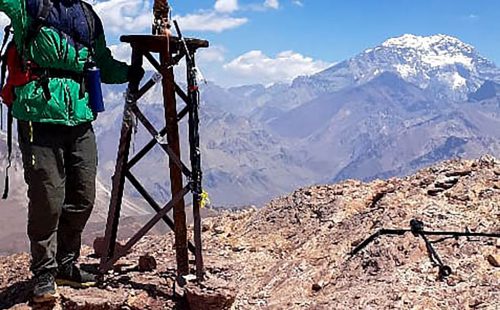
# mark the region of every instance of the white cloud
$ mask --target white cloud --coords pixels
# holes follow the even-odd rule
[[[224,47],[220,46],[212,46],[206,49],[200,49],[197,54],[197,56],[199,63],[210,63],[208,62],[215,63],[221,63],[225,61],[225,54],[226,50]]]
[[[302,7],[304,6],[303,2],[300,0],[294,0],[291,2],[295,5]]]
[[[193,14],[189,14],[185,16],[177,16],[173,18],[179,20],[180,27],[184,30],[191,31],[221,32],[229,29],[236,28],[248,22],[248,18],[238,18],[225,15],[218,14],[215,12],[205,12],[207,13]]]
[[[246,53],[240,56],[223,66],[224,70],[231,75],[240,83],[247,83],[245,84],[256,83],[269,84],[277,82],[290,82],[296,77],[302,75],[310,75],[323,70],[332,65],[332,64],[307,57],[292,51],[285,51],[280,53],[274,58],[269,57],[259,50],[255,50]]]
[[[151,28],[152,18],[152,12],[151,1],[147,0],[107,0],[94,3],[94,8],[103,21],[104,27],[107,33],[111,34],[134,33],[142,33],[149,32]],[[239,9],[237,0],[217,0],[215,4],[215,9],[198,13],[188,14],[184,16],[173,16],[178,20],[182,30],[193,31],[220,32],[238,27],[248,22],[248,18],[243,18],[233,17],[227,14]]]
[[[238,10],[238,1],[236,0],[216,0],[214,7],[216,11],[226,13],[230,13],[235,11]]]
[[[0,24],[3,28],[4,27],[10,23],[10,19],[4,14],[6,13],[0,12]]]
[[[290,82],[295,78],[302,75],[310,75],[316,73],[325,69],[333,64],[301,55],[301,54],[291,51],[285,51],[278,54],[274,57],[270,57],[258,50],[248,52],[224,64],[226,60],[226,55],[227,49],[222,46],[216,45],[206,49],[200,49],[197,53],[197,65],[207,79],[225,87],[230,86],[254,84],[261,84],[268,85],[278,82]],[[131,50],[129,45],[124,43],[109,46],[114,57],[119,60],[129,63],[130,59]],[[181,81],[185,81],[185,62],[183,59],[175,69],[176,80]],[[144,66],[146,70],[153,71],[154,69],[147,60],[144,60]]]
[[[111,51],[114,58],[120,61],[126,62],[130,64],[131,54],[131,48],[129,44],[124,43],[108,46]]]
[[[108,46],[108,47],[111,51],[114,58],[120,61],[126,62],[126,63],[130,64],[132,50],[129,44],[125,43],[118,43],[120,44],[112,45]],[[155,70],[153,66],[144,58],[143,65],[144,69],[150,71],[151,71]],[[157,58],[157,55],[153,54],[153,56]]]
[[[10,20],[4,13],[0,12],[0,44],[3,39],[3,34],[4,34],[2,30],[9,24],[10,24]]]
[[[94,8],[100,17],[104,25],[105,30],[110,33],[117,34],[126,32],[131,33],[142,33],[147,29],[151,29],[152,17],[152,11],[151,2],[147,0],[108,0],[94,3]]]
[[[274,9],[278,9],[279,7],[279,1],[277,0],[265,0],[264,5],[265,7]]]

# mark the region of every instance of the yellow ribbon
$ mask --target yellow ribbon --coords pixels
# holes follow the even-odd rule
[[[200,208],[205,208],[206,205],[210,205],[210,200],[208,192],[207,192],[204,190],[200,195]]]

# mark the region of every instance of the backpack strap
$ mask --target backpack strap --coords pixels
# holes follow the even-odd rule
[[[27,38],[31,40],[40,30],[40,29],[46,21],[48,17],[53,6],[53,2],[50,0],[42,0],[40,2],[38,11],[34,21],[31,24],[28,31],[28,35]],[[29,32],[32,31],[31,35]]]
[[[0,91],[3,90],[5,83],[7,68],[7,59],[6,54],[2,54],[0,58],[1,65],[0,66]],[[4,128],[4,111],[3,113],[4,108],[4,104],[0,102],[0,130],[1,132]]]
[[[46,21],[48,17],[53,6],[52,0],[40,0],[39,6],[37,14],[34,20],[33,20],[28,28],[24,41],[23,48],[23,52],[21,53],[21,57],[24,58],[26,49],[27,50],[28,46],[36,36]]]
[[[0,69],[0,92],[3,88],[5,83],[7,68],[7,49],[8,51],[9,47],[7,44],[8,41],[11,34],[11,23],[4,28],[4,32],[3,41],[0,50],[0,64],[1,62]],[[4,129],[3,105],[4,104],[0,103],[0,131]],[[8,44],[13,44],[12,41]]]
[[[95,43],[96,39],[95,35],[96,33],[96,25],[95,14],[92,9],[91,5],[85,2],[81,1],[81,5],[86,21],[89,33],[90,47],[90,54],[93,55],[95,47]]]
[[[8,198],[9,186],[9,170],[12,164],[12,136],[13,118],[12,114],[11,107],[8,108],[7,119],[7,136],[8,158],[8,164],[5,171],[5,176],[4,191],[2,197],[4,200]]]
[[[28,47],[28,46],[38,33],[46,21],[53,6],[52,0],[42,0],[40,3],[36,18],[32,22],[28,28],[22,49],[21,57],[23,60],[23,65],[27,64],[25,53]],[[5,171],[5,176],[4,191],[2,197],[4,200],[8,198],[9,188],[9,170],[12,164],[12,132],[13,122],[12,109],[9,105],[7,113],[7,132],[8,164]],[[1,59],[2,63],[0,81],[2,88],[5,82],[6,64],[6,55],[2,55]],[[8,36],[10,33],[10,25],[6,27],[2,46],[0,50],[2,52],[8,40]],[[1,115],[2,121],[3,124],[3,115]],[[3,114],[3,106],[1,111]]]
[[[5,176],[4,191],[1,199],[7,199],[9,190],[9,169],[12,163],[11,156],[12,158],[12,134],[13,118],[12,113],[10,105],[7,110],[7,136],[8,160],[8,164],[5,171]],[[7,44],[11,33],[11,25],[7,25],[4,30],[4,36],[2,44],[0,50],[1,55],[0,58],[1,64],[0,75],[0,90],[4,88],[5,81],[7,69],[7,52],[9,48],[15,42],[11,41]],[[3,103],[0,103],[0,130],[3,130],[4,126],[3,108]]]

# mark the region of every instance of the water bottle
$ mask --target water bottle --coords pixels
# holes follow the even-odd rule
[[[95,113],[99,113],[105,111],[102,92],[101,83],[100,70],[94,62],[90,62],[86,69],[86,73],[87,87],[89,95],[89,103],[91,110]]]

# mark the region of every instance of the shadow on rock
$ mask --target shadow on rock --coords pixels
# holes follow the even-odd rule
[[[15,305],[19,304],[28,303],[30,300],[32,289],[32,285],[31,281],[25,281],[17,282],[11,285],[0,292],[0,309],[7,309]]]

